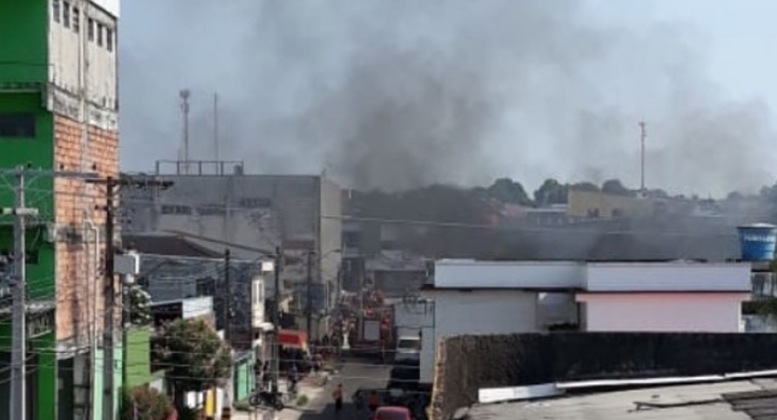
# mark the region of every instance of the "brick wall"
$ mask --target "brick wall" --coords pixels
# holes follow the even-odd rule
[[[477,402],[479,388],[505,387],[564,381],[706,375],[776,369],[777,365],[777,334],[711,333],[593,333],[570,333],[462,336],[443,339],[439,345],[431,410],[433,419],[449,419],[457,409]]]
[[[87,330],[94,317],[99,331],[102,324],[103,304],[102,294],[103,284],[100,274],[102,268],[94,264],[95,253],[99,254],[99,262],[103,261],[103,247],[96,249],[93,234],[84,228],[84,222],[89,219],[97,226],[101,235],[104,231],[105,214],[94,207],[104,203],[104,188],[86,184],[83,180],[58,178],[55,182],[55,222],[60,232],[56,247],[56,306],[57,340],[73,340],[82,343],[87,339]],[[87,144],[83,140],[82,125],[74,120],[56,115],[54,120],[55,130],[55,167],[60,170],[97,172],[101,177],[118,176],[118,133],[89,127]]]

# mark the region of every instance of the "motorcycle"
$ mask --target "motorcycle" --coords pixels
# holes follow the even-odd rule
[[[274,392],[266,390],[259,390],[253,392],[249,399],[249,404],[254,407],[267,407],[272,408],[277,411],[280,411],[284,409],[283,395],[279,392]]]

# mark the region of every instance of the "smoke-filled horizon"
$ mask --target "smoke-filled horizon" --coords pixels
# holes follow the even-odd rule
[[[127,170],[150,170],[155,159],[175,159],[182,141],[178,89],[191,89],[191,159],[214,159],[212,94],[220,95],[220,159],[244,160],[250,173],[327,173],[351,188],[401,190],[436,183],[467,185],[490,183],[496,177],[509,176],[533,190],[547,177],[569,182],[620,179],[629,186],[639,186],[639,120],[647,121],[647,186],[673,192],[720,196],[734,190],[749,191],[774,182],[771,146],[776,136],[768,107],[759,100],[742,102],[729,99],[707,74],[702,36],[682,26],[662,23],[641,31],[593,22],[583,1],[452,0],[419,2],[410,0],[309,1],[235,0],[226,3],[201,0],[134,0],[123,4],[121,57],[122,165]]]

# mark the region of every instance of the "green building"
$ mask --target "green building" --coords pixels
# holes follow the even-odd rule
[[[96,172],[102,177],[118,175],[118,115],[116,42],[120,0],[0,0],[0,168],[9,169],[21,164],[43,169]],[[40,215],[28,220],[27,241],[28,352],[27,357],[27,419],[101,419],[106,395],[112,395],[117,409],[121,374],[121,346],[116,347],[113,374],[114,389],[104,390],[102,330],[104,309],[103,288],[104,216],[95,206],[104,203],[104,190],[80,180],[40,176],[27,181],[27,206],[37,208]],[[11,344],[10,299],[7,288],[0,287],[0,361],[9,365]],[[0,255],[13,251],[12,218],[0,215]],[[8,418],[10,374],[6,368],[0,371],[0,418]],[[13,207],[12,178],[0,179],[0,207]]]

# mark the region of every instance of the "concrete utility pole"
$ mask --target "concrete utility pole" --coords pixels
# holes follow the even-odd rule
[[[32,174],[80,178],[89,177],[86,173],[30,169],[22,165],[13,170],[0,170],[0,176],[14,175],[16,179],[15,188],[15,207],[2,209],[2,215],[15,215],[14,230],[14,248],[12,286],[13,307],[12,316],[12,334],[11,391],[10,418],[15,419],[26,420],[26,265],[26,217],[38,215],[37,209],[26,208],[25,191],[26,174]]]
[[[223,298],[223,307],[224,331],[226,341],[231,344],[231,302],[232,293],[230,272],[231,262],[231,251],[227,248],[224,254],[225,270],[224,275],[225,285]]]
[[[37,215],[36,210],[25,208],[25,176],[23,167],[19,167],[16,172],[15,199],[15,206],[10,212],[3,211],[15,215],[14,230],[14,257],[13,261],[14,273],[12,283],[13,297],[12,334],[13,340],[12,359],[11,363],[12,367],[11,405],[10,418],[22,420],[26,419],[26,315],[26,270],[25,263],[26,259],[25,222],[26,215]]]
[[[106,186],[106,205],[102,208],[106,216],[105,237],[105,289],[104,293],[105,301],[105,311],[103,337],[104,360],[103,365],[103,420],[114,420],[114,382],[116,331],[115,325],[116,317],[116,293],[115,258],[116,252],[114,239],[115,217],[116,206],[114,200],[119,188],[123,186],[132,185],[144,188],[154,186],[165,188],[173,184],[169,181],[151,181],[145,180],[136,182],[130,178],[117,179],[110,176],[104,179],[90,179],[86,182]]]
[[[313,278],[312,273],[314,252],[310,250],[307,254],[307,261],[306,296],[307,303],[306,306],[306,331],[308,340],[313,340],[312,334],[313,302]]]
[[[283,255],[280,247],[276,247],[274,258],[274,299],[272,316],[273,328],[275,333],[274,338],[274,342],[272,348],[272,358],[273,362],[272,373],[272,390],[273,394],[277,393],[279,388],[278,386],[280,370],[280,342],[279,338],[280,320],[280,312],[281,308],[280,303],[281,296],[280,287],[280,283],[281,268],[283,261]]]

